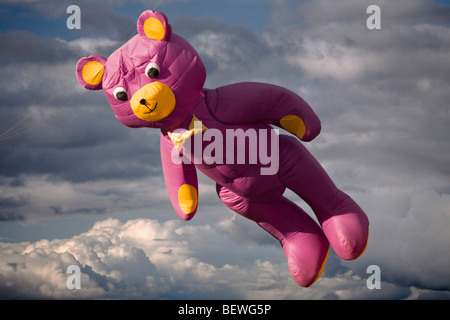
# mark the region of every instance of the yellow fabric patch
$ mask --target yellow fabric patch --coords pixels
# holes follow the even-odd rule
[[[176,133],[168,132],[168,135],[177,150],[181,149],[185,141],[193,135],[198,134],[207,130],[208,128],[203,125],[198,119],[194,114],[188,130],[182,133]]]
[[[364,248],[360,254],[357,258],[358,258],[364,253],[367,248],[369,239],[369,234],[368,234],[365,247]]]
[[[82,70],[82,77],[86,83],[90,84],[91,85],[97,85],[101,83],[103,79],[104,70],[104,66],[99,62],[95,61],[91,61],[87,63],[86,64]]]
[[[310,286],[311,286],[319,279],[323,272],[327,261],[330,249],[330,247],[328,247],[328,252],[327,250],[326,256],[319,271],[318,275],[311,284]]]
[[[306,132],[306,127],[302,119],[297,116],[293,115],[288,115],[283,117],[280,121],[281,126],[286,130],[294,134],[299,138],[302,139],[304,135]]]
[[[132,110],[138,118],[152,122],[161,120],[165,118],[174,110],[176,103],[175,95],[174,94],[170,87],[160,82],[153,82],[144,86],[135,93],[130,100],[130,105]],[[145,103],[140,103],[145,101]]]
[[[149,39],[160,40],[164,39],[165,33],[165,29],[162,22],[154,17],[149,17],[144,23],[144,24],[143,28],[144,32]]]
[[[189,214],[193,212],[197,206],[197,201],[198,201],[196,188],[191,185],[188,184],[184,184],[179,188],[178,193],[178,199],[179,205],[181,209],[185,214]]]

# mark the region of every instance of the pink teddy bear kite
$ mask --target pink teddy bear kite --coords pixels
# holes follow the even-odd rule
[[[280,241],[288,262],[290,272],[297,284],[304,287],[311,286],[320,276],[325,266],[330,244],[340,257],[347,260],[357,259],[367,246],[369,223],[368,218],[354,200],[337,188],[325,171],[299,140],[310,141],[318,135],[321,128],[320,121],[309,105],[299,96],[284,88],[264,83],[238,83],[214,89],[204,89],[206,71],[200,56],[186,40],[173,33],[164,14],[149,10],[142,13],[137,22],[138,34],[113,53],[108,59],[97,55],[82,58],[77,64],[76,75],[81,85],[90,90],[103,90],[118,120],[127,126],[159,128],[161,132],[160,146],[164,178],[171,203],[181,219],[190,220],[197,210],[198,190],[197,169],[216,182],[218,196],[228,208],[253,221]],[[312,208],[321,226],[292,201],[283,196],[286,187],[292,190]],[[296,136],[275,134],[271,125],[283,128]],[[278,162],[269,164],[266,157],[255,158],[256,154],[270,155]],[[250,139],[255,139],[253,143],[241,143]]]

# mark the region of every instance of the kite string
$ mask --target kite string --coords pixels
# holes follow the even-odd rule
[[[156,10],[161,4],[163,0],[159,0],[158,4],[155,6],[154,11],[156,11]]]
[[[26,115],[21,119],[14,124],[3,132],[0,133],[0,143],[8,142],[14,140],[14,138],[22,137],[28,133],[32,132],[33,127],[28,121],[32,120],[32,115]],[[55,91],[43,104],[39,104],[39,108],[50,106],[51,103],[54,103],[57,94]],[[59,104],[57,105],[63,108],[72,102],[76,98],[72,97],[68,99],[64,98],[64,103]]]

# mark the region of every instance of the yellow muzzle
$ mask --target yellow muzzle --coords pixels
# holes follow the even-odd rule
[[[139,119],[153,122],[161,120],[165,118],[174,110],[176,102],[175,96],[172,90],[166,85],[160,82],[151,82],[140,89],[131,97],[130,104],[132,110]]]

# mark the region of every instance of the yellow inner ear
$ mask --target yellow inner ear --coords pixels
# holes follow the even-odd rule
[[[83,67],[82,74],[83,79],[89,84],[92,85],[97,85],[101,83],[103,78],[104,71],[104,67],[100,62],[94,61],[90,61]]]
[[[144,23],[144,24],[143,28],[145,33],[148,38],[157,40],[161,40],[164,38],[165,34],[165,29],[162,22],[154,17],[149,17]]]

